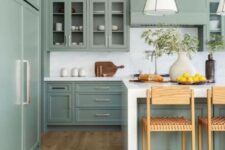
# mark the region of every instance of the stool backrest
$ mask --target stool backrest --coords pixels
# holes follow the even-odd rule
[[[147,119],[147,130],[150,131],[151,113],[151,104],[154,105],[190,105],[190,110],[192,126],[194,127],[195,122],[195,118],[194,99],[194,95],[193,90],[186,86],[176,86],[176,87],[169,86],[167,87],[152,87],[151,89],[147,90],[147,97],[146,101],[147,105],[146,109]]]
[[[189,87],[183,86],[185,87],[179,86],[175,86],[177,87],[152,87],[151,90],[151,104],[154,105],[189,105],[191,102],[192,93]]]
[[[225,104],[225,87],[222,87],[216,86],[212,88],[212,91],[210,95],[211,95],[212,100],[212,104]]]

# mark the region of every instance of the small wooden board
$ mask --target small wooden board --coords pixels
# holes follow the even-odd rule
[[[110,77],[114,76],[117,71],[117,69],[124,68],[124,66],[123,65],[119,66],[116,66],[113,62],[109,61],[103,61],[101,62],[95,62],[95,73],[96,77]]]

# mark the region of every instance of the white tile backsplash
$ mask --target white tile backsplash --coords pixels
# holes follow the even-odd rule
[[[50,57],[50,76],[55,77],[60,76],[60,68],[68,68],[70,71],[74,67],[80,68],[84,68],[86,71],[88,76],[94,76],[94,65],[95,61],[111,61],[118,65],[125,65],[125,68],[118,70],[115,76],[127,76],[136,73],[140,70],[147,73],[154,73],[154,63],[146,59],[145,54],[145,50],[152,50],[153,48],[144,43],[144,39],[141,39],[141,34],[146,28],[130,28],[130,52],[51,52]],[[170,56],[164,55],[158,59],[158,73],[163,74],[167,74],[171,65],[176,59],[176,55]],[[207,58],[207,52],[199,52],[192,55],[192,61],[199,73],[204,74],[205,70],[205,61]],[[217,76],[225,76],[225,52],[218,52],[214,55],[216,62],[216,72]],[[183,33],[188,33],[197,36],[197,28],[180,28],[179,30]]]

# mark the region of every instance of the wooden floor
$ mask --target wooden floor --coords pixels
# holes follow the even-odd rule
[[[122,137],[121,132],[76,132],[70,131],[72,132],[49,132],[46,134],[42,135],[41,144],[42,142],[41,149],[42,150],[122,150]]]

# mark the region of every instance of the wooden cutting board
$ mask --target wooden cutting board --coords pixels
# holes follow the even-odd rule
[[[124,68],[124,65],[116,66],[113,62],[109,61],[103,61],[101,62],[95,62],[95,73],[96,77],[102,77],[102,76],[106,77],[110,77],[114,76],[117,71],[117,69],[121,69]]]

